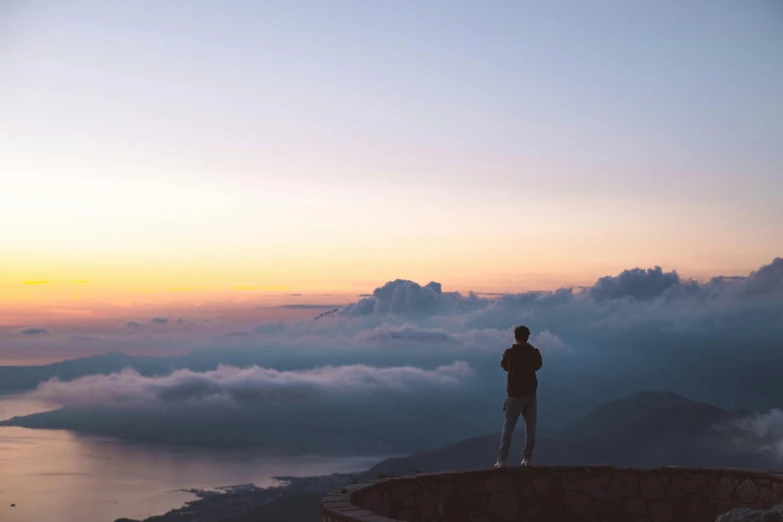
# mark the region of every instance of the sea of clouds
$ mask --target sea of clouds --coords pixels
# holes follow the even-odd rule
[[[289,405],[316,398],[323,400],[361,394],[365,397],[383,394],[406,394],[442,388],[447,389],[454,388],[474,376],[472,369],[465,362],[456,362],[450,365],[438,367],[430,371],[414,367],[375,368],[363,365],[328,366],[302,371],[281,371],[255,366],[241,368],[221,365],[214,371],[196,372],[186,369],[179,369],[166,376],[145,376],[132,369],[108,375],[91,375],[67,382],[49,379],[28,395],[32,398],[60,406],[81,407],[135,407],[147,405],[192,405],[199,406],[203,403],[236,407],[253,403],[269,403]]]
[[[475,416],[495,414],[494,401],[504,393],[504,377],[498,363],[502,351],[512,344],[512,327],[526,323],[534,333],[531,342],[543,351],[544,365],[540,373],[542,401],[553,414],[543,420],[554,424],[601,402],[642,390],[670,390],[726,408],[759,411],[741,427],[747,434],[765,439],[769,450],[780,452],[783,444],[781,413],[773,408],[783,405],[779,368],[783,362],[783,258],[777,258],[744,277],[718,277],[702,282],[683,278],[673,271],[635,268],[601,278],[591,287],[494,295],[444,291],[439,283],[422,284],[405,280],[390,281],[352,303],[324,311],[306,319],[243,324],[158,317],[144,319],[132,318],[116,332],[118,347],[132,339],[136,342],[190,344],[194,351],[152,371],[128,368],[120,373],[89,375],[69,381],[52,380],[41,384],[29,395],[64,407],[158,407],[162,404],[238,406],[250,402],[282,407],[296,401],[317,399],[328,409],[359,395],[382,406],[403,394],[442,398],[443,407],[459,411],[465,396],[477,397]],[[40,337],[26,329],[15,335]]]

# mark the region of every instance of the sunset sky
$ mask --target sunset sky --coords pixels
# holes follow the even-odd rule
[[[447,290],[498,292],[592,284],[598,277],[631,268],[660,266],[703,281],[715,275],[745,275],[783,253],[783,7],[780,2],[560,2],[309,2],[96,1],[2,2],[0,17],[0,326],[17,327],[103,317],[132,318],[135,311],[230,310],[296,304],[346,303],[389,280],[440,281]],[[306,308],[281,308],[272,318],[314,312]]]

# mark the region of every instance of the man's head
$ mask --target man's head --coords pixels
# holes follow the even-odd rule
[[[526,343],[530,336],[530,331],[528,327],[521,325],[514,328],[514,333],[515,339],[517,343]]]

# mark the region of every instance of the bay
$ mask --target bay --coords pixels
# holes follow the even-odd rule
[[[190,446],[144,444],[108,438],[81,436],[72,432],[56,430],[37,430],[9,427],[0,429],[0,522],[112,522],[118,518],[141,519],[179,507],[195,497],[181,489],[201,489],[240,484],[254,484],[260,487],[277,485],[276,476],[310,476],[367,469],[384,457],[330,457],[315,455],[283,456],[244,450],[216,450]],[[0,420],[50,409],[46,404],[21,398],[0,397]]]

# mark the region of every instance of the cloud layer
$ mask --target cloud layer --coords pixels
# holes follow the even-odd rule
[[[438,381],[444,390],[449,382],[443,370],[462,360],[475,376],[464,380],[464,388],[477,399],[472,410],[447,396],[442,408],[476,418],[497,419],[493,401],[504,393],[504,376],[498,365],[500,353],[512,343],[512,328],[523,323],[533,330],[532,343],[543,351],[545,364],[540,374],[542,409],[551,408],[545,422],[567,423],[596,404],[641,390],[669,390],[726,408],[765,411],[783,405],[778,369],[783,363],[783,261],[779,258],[744,277],[717,277],[703,283],[686,279],[671,271],[634,268],[598,280],[592,287],[491,295],[442,291],[441,284],[394,280],[378,287],[373,293],[343,307],[321,313],[315,308],[308,319],[261,323],[248,319],[232,322],[220,317],[208,321],[168,321],[163,329],[136,322],[116,326],[115,351],[131,342],[148,346],[176,346],[189,354],[156,361],[132,362],[140,374],[96,375],[72,382],[46,382],[36,393],[63,405],[93,404],[101,395],[119,403],[165,403],[172,397],[188,401],[211,400],[234,404],[246,397],[271,397],[274,391],[293,396],[315,388],[324,400],[338,400],[338,390],[317,379],[318,372],[356,394],[374,393],[379,402],[388,397],[367,383],[385,382],[388,393],[408,374],[410,390]],[[35,336],[36,344],[56,343],[57,335]],[[18,343],[32,345],[31,338],[14,333]],[[116,396],[111,390],[114,385],[125,391]]]
[[[59,406],[83,408],[96,407],[143,407],[148,406],[222,404],[238,406],[254,403],[268,405],[283,406],[298,402],[331,399],[335,400],[356,395],[386,397],[393,394],[428,393],[455,389],[466,384],[475,374],[468,364],[458,361],[446,366],[441,366],[429,371],[413,367],[376,368],[360,365],[315,368],[307,371],[281,371],[254,366],[243,368],[220,366],[214,371],[198,372],[182,369],[165,376],[151,377],[142,375],[131,369],[108,375],[91,375],[68,382],[52,380],[43,383],[29,396]]]

